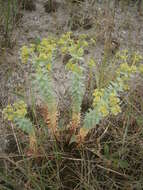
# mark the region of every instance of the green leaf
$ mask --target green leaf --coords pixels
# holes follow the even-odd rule
[[[15,123],[17,126],[19,128],[24,132],[28,134],[32,133],[34,129],[34,128],[30,120],[31,119],[23,118],[16,118],[15,121]]]
[[[94,109],[92,109],[94,110],[90,109],[89,112],[87,112],[85,116],[84,123],[83,127],[90,129],[94,128],[96,125],[97,124],[99,123],[102,117],[100,113],[96,111],[98,110]]]
[[[107,158],[109,158],[109,148],[108,144],[104,144],[104,153]]]
[[[118,163],[121,168],[123,169],[127,169],[129,165],[127,161],[128,160],[119,160],[119,163]]]

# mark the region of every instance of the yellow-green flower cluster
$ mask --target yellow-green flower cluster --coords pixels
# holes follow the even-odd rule
[[[13,104],[14,105],[9,105],[3,110],[4,118],[8,120],[9,121],[13,121],[17,118],[21,118],[25,117],[25,116],[27,113],[27,107],[25,103],[23,102],[25,101],[19,101]]]
[[[139,71],[142,75],[143,73],[143,64],[141,64],[138,68]]]
[[[117,71],[118,74],[120,74],[124,73],[129,75],[137,72],[137,67],[134,65],[129,66],[127,62],[123,63],[122,63]]]
[[[57,43],[61,48],[61,52],[64,54],[68,53],[68,47],[69,47],[74,43],[73,40],[72,38],[71,40],[71,34],[73,33],[70,32],[65,33],[67,34],[63,34]]]
[[[30,56],[34,53],[36,49],[36,45],[34,44],[30,44],[30,46],[29,47],[24,45],[21,49],[21,60],[23,64],[24,62],[24,64],[28,62]]]
[[[26,63],[31,55],[31,58],[39,62],[39,61],[47,63],[47,64],[52,62],[53,55],[55,51],[56,50],[60,49],[60,51],[64,54],[68,53],[69,54],[70,54],[75,61],[75,62],[81,58],[83,57],[84,52],[84,48],[88,46],[88,44],[86,40],[86,35],[83,34],[78,37],[78,39],[76,39],[73,37],[71,32],[67,32],[65,35],[64,33],[58,41],[57,38],[48,37],[50,38],[43,38],[41,42],[38,44],[30,44],[30,46],[29,47],[25,46],[22,47],[21,52],[21,59],[23,63]],[[48,71],[50,66],[48,64]]]
[[[141,61],[142,59],[143,61],[143,57],[142,54],[141,56],[139,52],[134,52],[133,57],[133,63],[134,65]]]
[[[126,50],[123,50],[119,52],[116,54],[116,58],[117,58],[122,61],[124,62],[128,62],[127,61],[129,57],[129,53],[128,50],[124,49]]]
[[[129,90],[129,86],[128,83],[132,74],[134,74],[138,72],[138,67],[134,65],[132,65],[130,66],[126,61],[124,64],[123,62],[117,70],[116,73],[117,73],[117,77],[120,77],[123,86],[122,86],[124,90]]]
[[[65,43],[71,44],[73,41],[71,39],[72,32],[68,32],[64,34],[63,34],[59,40],[58,43],[58,45],[62,45],[61,46],[65,45]]]
[[[121,80],[119,85],[123,88],[123,90],[128,91],[130,89],[129,84],[129,79],[130,79],[129,75],[123,75],[125,76],[121,76],[120,79]],[[121,84],[122,85],[120,85],[120,84]]]
[[[82,74],[82,69],[79,65],[75,63],[75,64],[71,62],[73,61],[69,61],[66,66],[67,70],[69,70],[73,72],[73,73]]]
[[[117,77],[117,78],[121,77],[120,78],[122,82],[122,86],[124,90],[129,90],[129,85],[128,83],[132,75],[134,74],[141,73],[139,74],[143,73],[143,67],[141,63],[140,62],[142,59],[143,61],[143,57],[142,54],[141,56],[139,52],[135,52],[131,54],[129,54],[128,50],[124,50],[122,51],[117,53],[116,57],[121,61],[121,63],[119,67],[116,71]]]
[[[114,115],[116,115],[121,112],[121,109],[119,103],[120,105],[120,99],[118,98],[116,93],[114,92],[107,92],[107,89],[95,89],[94,93],[93,94],[94,97],[93,102],[93,107],[98,110],[98,113],[101,113],[103,117],[106,117],[110,113]]]
[[[104,95],[104,89],[103,88],[101,89],[95,89],[93,95],[94,99],[93,100],[93,105],[94,107],[98,105],[101,101],[101,100]]]
[[[96,39],[95,38],[91,38],[90,41],[92,44],[92,45],[96,45]]]
[[[56,43],[55,39],[51,38],[46,39],[48,38],[43,38],[39,45],[37,47],[37,51],[40,53],[47,53],[45,54],[51,53],[56,46]]]
[[[52,38],[47,38],[49,39],[43,38],[39,45],[37,47],[38,57],[37,55],[37,60],[44,61],[51,61],[53,53],[53,52],[56,48],[57,44],[56,45],[56,40]]]
[[[100,112],[104,118],[106,116],[109,114],[108,107],[107,103],[104,101],[104,94],[105,90],[103,89],[95,89],[94,94],[93,92],[94,99],[93,100],[93,104],[94,108],[98,109],[98,112]]]
[[[30,51],[28,47],[27,46],[23,46],[21,49],[21,57],[22,63],[25,63],[23,64],[27,63],[28,60],[30,55]]]
[[[78,46],[74,44],[74,45],[68,48],[68,50],[71,56],[75,58],[76,56],[78,58],[83,56],[84,52],[83,48],[82,47],[78,47]]]
[[[109,113],[108,106],[109,105],[105,102],[103,100],[101,104],[99,104],[99,108],[98,109],[100,113],[101,113],[103,117],[106,117]]]
[[[78,39],[75,39],[71,37],[72,33],[70,32],[67,33],[62,35],[57,44],[59,45],[62,53],[64,54],[69,53],[71,55],[77,55],[79,57],[83,56],[84,50],[84,48],[88,46],[88,44],[86,40],[85,41],[86,35],[83,34],[78,37]]]
[[[36,45],[34,44],[30,44],[30,48],[29,49],[31,53],[35,52],[36,48]]]
[[[88,47],[89,44],[88,43],[86,40],[87,39],[81,38],[79,35],[79,40],[76,41],[77,46],[80,47],[84,48]]]
[[[80,34],[79,37],[80,40],[84,40],[88,37],[87,34]]]
[[[110,110],[113,115],[116,115],[121,112],[121,109],[119,103],[120,103],[120,99],[118,98],[116,93],[114,92],[112,92],[109,97],[109,102]]]

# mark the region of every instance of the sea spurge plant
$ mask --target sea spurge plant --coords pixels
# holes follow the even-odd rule
[[[89,44],[85,44],[84,40],[84,36],[82,36],[82,38],[76,41],[76,43],[75,44],[73,40],[72,42],[68,48],[68,52],[71,56],[71,58],[67,64],[65,68],[71,72],[71,86],[72,104],[72,112],[71,127],[74,132],[76,131],[76,130],[79,126],[81,118],[80,119],[81,113],[81,106],[83,98],[85,91],[85,85],[84,79],[85,81],[84,74],[84,68],[79,65],[78,63],[82,60],[85,60],[83,59],[84,51],[84,47]]]
[[[3,111],[4,118],[11,122],[12,122],[19,128],[24,132],[28,134],[29,136],[29,145],[30,151],[32,151],[34,153],[38,152],[37,151],[37,142],[36,138],[35,131],[34,127],[30,120],[30,119],[25,117],[27,113],[27,108],[26,104],[22,101],[17,101],[19,102],[16,102],[12,105],[8,105]]]
[[[46,110],[47,115],[44,114],[44,120],[49,120],[48,125],[48,127],[54,131],[56,130],[57,126],[56,122],[57,120],[56,115],[57,117],[57,103],[54,91],[52,80],[52,68],[54,64],[55,54],[57,46],[56,42],[56,38],[52,38],[50,37],[47,39],[45,38],[41,40],[41,42],[36,45],[31,44],[29,48],[27,48],[27,52],[29,52],[31,53],[29,57],[30,58],[29,62],[30,61],[35,71],[32,75],[31,73],[30,79],[32,80],[32,88],[37,91],[38,95],[39,94],[42,101],[42,103],[44,106],[44,111],[46,106],[47,107]],[[28,59],[28,54],[26,58]],[[23,54],[23,50],[21,53]]]
[[[71,87],[72,103],[72,117],[71,126],[73,130],[74,130],[79,127],[80,121],[81,107],[82,101],[84,94],[85,90],[84,81],[83,71],[84,72],[83,68],[78,65],[79,64],[74,64],[70,62],[71,63],[68,63],[66,68],[70,71],[71,71]]]
[[[48,41],[44,40],[45,41],[42,41],[38,48],[39,53],[36,58],[34,66],[35,68],[35,72],[33,80],[33,86],[37,86],[38,93],[40,94],[44,106],[45,108],[45,104],[47,108],[47,112],[46,121],[48,117],[49,119],[48,127],[52,130],[53,134],[56,130],[57,126],[57,111],[58,113],[57,107],[57,103],[56,99],[53,85],[52,80],[52,69],[54,62],[54,57],[56,49],[55,43],[53,40]],[[42,52],[42,53],[40,52],[41,50]]]
[[[129,81],[132,77],[133,76],[137,74],[141,74],[143,70],[142,69],[142,64],[138,64],[140,63],[138,62],[142,60],[142,56],[141,56],[137,53],[134,54],[133,58],[132,63],[130,62],[131,58],[128,51],[124,50],[125,51],[120,52],[116,55],[120,62],[119,66],[115,72],[116,72],[116,76],[114,80],[110,82],[108,86],[104,88],[96,88],[93,93],[93,109],[89,109],[88,113],[85,115],[83,127],[80,129],[81,139],[84,139],[88,131],[96,126],[96,124],[99,124],[100,120],[110,115],[114,115],[115,116],[120,113],[121,113],[121,106],[120,93],[123,92],[125,93],[129,88]],[[94,61],[90,61],[90,67],[94,66]],[[87,131],[85,132],[83,134],[83,131]]]
[[[95,89],[94,93],[93,94],[94,99],[93,100],[93,109],[89,109],[88,113],[85,116],[83,125],[82,130],[80,130],[81,139],[84,140],[84,139],[89,131],[97,125],[103,119],[111,114],[116,116],[117,114],[121,112],[120,104],[120,100],[118,97],[117,93],[115,93],[115,89],[111,88],[99,89]],[[85,131],[85,133],[82,132]]]
[[[125,50],[117,53],[115,60],[117,63],[115,67],[114,77],[103,85],[100,85],[100,71],[99,66],[94,59],[90,58],[86,65],[84,57],[85,49],[94,43],[95,45],[95,39],[88,39],[86,35],[75,36],[70,32],[62,35],[59,39],[51,37],[42,39],[38,44],[30,44],[30,46],[24,46],[21,50],[21,58],[23,63],[30,63],[34,71],[30,76],[30,80],[32,80],[32,87],[38,94],[41,100],[40,113],[43,117],[45,123],[52,133],[52,137],[59,141],[61,132],[59,126],[58,119],[59,119],[57,98],[55,94],[53,82],[53,70],[56,59],[63,58],[66,54],[70,58],[67,60],[65,68],[68,72],[70,77],[71,110],[71,118],[67,127],[70,133],[69,137],[76,136],[75,140],[78,143],[83,143],[88,133],[92,129],[104,119],[111,115],[116,116],[121,112],[121,96],[122,94],[126,95],[127,90],[129,90],[129,81],[135,76],[143,73],[143,67],[141,63],[142,57],[139,53],[129,54],[129,51]],[[21,129],[29,134],[31,147],[37,146],[36,143],[35,131],[32,123],[26,116],[26,106],[23,102],[19,102],[12,105],[8,105],[4,112],[5,118],[19,126]],[[85,86],[85,81],[89,81],[88,90],[93,97],[92,105],[86,113],[81,113],[81,108],[86,87]],[[86,80],[87,73],[88,71],[88,80]],[[104,68],[103,71],[101,75],[104,74]],[[84,118],[80,116],[84,114]],[[95,79],[94,83],[91,82]],[[96,82],[96,89],[95,86],[95,80]]]
[[[83,83],[84,85],[83,81],[84,83],[82,76],[81,76],[77,73],[73,73],[72,76],[72,84],[71,88],[72,100],[72,126],[74,126],[74,128],[77,128],[80,122],[80,114],[82,101],[84,94],[84,87]]]
[[[57,104],[54,92],[52,85],[51,77],[51,73],[47,70],[47,72],[43,73],[44,72],[39,73],[35,73],[35,75],[34,84],[37,85],[37,88],[40,95],[42,99],[43,103],[43,107],[45,108],[41,110],[45,110],[46,108],[46,114],[41,113],[44,117],[44,119],[46,122],[48,126],[52,131],[53,135],[57,129],[57,115],[58,111],[57,108]]]

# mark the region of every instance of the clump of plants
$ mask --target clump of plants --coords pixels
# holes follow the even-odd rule
[[[32,83],[32,88],[36,89],[36,93],[38,93],[42,102],[40,111],[45,123],[52,138],[59,142],[61,141],[60,135],[62,130],[59,126],[58,122],[60,117],[58,107],[57,98],[54,91],[53,81],[52,77],[53,69],[56,59],[56,57],[60,55],[62,57],[67,54],[71,56],[66,65],[65,68],[69,73],[71,78],[71,85],[70,92],[72,101],[71,106],[72,113],[70,122],[67,126],[63,126],[64,129],[68,130],[69,136],[68,143],[75,142],[78,146],[83,144],[91,130],[97,126],[103,119],[112,115],[116,116],[122,112],[122,97],[126,95],[129,89],[129,81],[136,75],[143,75],[143,65],[139,63],[143,59],[141,55],[137,52],[131,55],[125,50],[117,53],[116,58],[118,62],[113,79],[106,84],[106,86],[102,87],[98,84],[100,73],[98,73],[96,62],[91,58],[85,65],[91,70],[95,71],[97,87],[93,91],[93,103],[91,107],[82,117],[81,107],[86,87],[85,84],[85,74],[87,71],[85,67],[80,63],[84,61],[84,53],[85,49],[93,44],[94,39],[87,40],[87,35],[80,35],[77,39],[69,32],[58,38],[51,37],[42,39],[39,44],[30,44],[29,47],[23,46],[21,50],[21,60],[23,64],[32,64],[34,71],[30,76]],[[29,118],[27,118],[27,109],[26,103],[22,101],[18,101],[12,105],[8,105],[3,111],[4,117],[29,135],[29,149],[34,153],[38,152],[37,138],[36,133],[38,135],[36,131],[37,129]]]
[[[30,109],[26,99],[18,99],[13,104],[9,104],[3,111],[4,118],[12,128],[19,151],[6,156],[3,163],[7,165],[0,170],[0,178],[3,188],[11,186],[16,190],[18,184],[25,189],[59,189],[63,190],[70,189],[117,189],[115,188],[126,189],[132,186],[136,188],[140,185],[142,187],[142,147],[142,118],[143,108],[141,88],[141,84],[143,73],[142,55],[138,52],[131,52],[127,50],[119,51],[112,60],[104,62],[105,58],[103,56],[103,63],[97,64],[96,58],[91,57],[88,53],[89,59],[86,59],[86,53],[92,46],[96,47],[96,40],[89,37],[83,34],[76,36],[69,32],[58,37],[53,37],[45,38],[34,44],[24,45],[21,49],[20,53],[22,66],[31,65],[31,73],[28,75],[29,79],[29,86],[31,90],[31,100]],[[70,85],[69,92],[71,100],[70,114],[68,122],[61,122],[62,116],[59,106],[59,101],[54,89],[54,82],[53,78],[56,64],[63,64],[69,77]],[[87,101],[84,97],[88,90],[91,99],[87,109],[83,109],[83,101]],[[60,58],[62,62],[57,62]],[[30,111],[32,110],[32,116]]]

